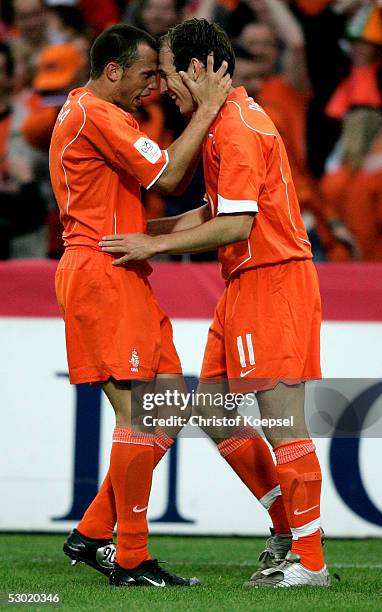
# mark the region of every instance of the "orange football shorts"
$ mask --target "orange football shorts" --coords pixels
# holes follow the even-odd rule
[[[158,374],[181,374],[181,365],[173,341],[171,323],[156,301],[142,265],[134,264],[128,268],[112,266],[112,257],[102,252],[86,247],[67,248],[58,266],[56,274],[56,294],[65,325],[66,342],[70,382],[74,384],[106,381],[111,377],[117,380],[151,380]]]
[[[278,383],[297,384],[303,380],[321,378],[320,359],[320,340],[321,304],[317,274],[312,260],[300,260],[250,269],[238,274],[228,281],[226,288],[216,308],[213,322],[209,330],[200,379],[205,382],[215,379],[228,379],[232,391],[247,392],[274,388]]]

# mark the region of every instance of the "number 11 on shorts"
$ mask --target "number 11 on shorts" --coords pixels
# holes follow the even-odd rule
[[[246,356],[244,348],[243,340],[243,336],[237,336],[237,345],[241,368],[247,368]],[[248,353],[249,361],[248,365],[255,366],[255,361],[253,345],[252,340],[252,335],[253,334],[249,333],[245,335],[246,345]]]

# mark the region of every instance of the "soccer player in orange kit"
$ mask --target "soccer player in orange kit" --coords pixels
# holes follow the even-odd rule
[[[71,91],[58,116],[52,137],[50,152],[51,179],[64,229],[65,252],[58,266],[56,277],[56,293],[64,320],[70,380],[74,384],[87,382],[101,384],[115,411],[116,419],[109,469],[101,495],[109,495],[118,522],[116,560],[113,566],[111,539],[112,531],[98,529],[85,517],[64,544],[64,551],[75,561],[83,561],[110,576],[110,583],[117,586],[192,586],[199,583],[196,579],[184,579],[162,569],[148,553],[147,509],[155,457],[154,435],[132,420],[131,380],[147,381],[181,374],[181,366],[172,339],[171,324],[154,299],[147,277],[152,268],[144,261],[118,268],[112,265],[112,257],[102,252],[98,244],[103,234],[114,232],[144,232],[146,227],[144,210],[140,197],[141,184],[147,189],[154,185],[166,193],[172,191],[181,182],[190,163],[195,161],[207,130],[227,96],[231,82],[225,62],[214,74],[211,59],[206,74],[194,84],[193,95],[197,102],[197,110],[183,134],[165,151],[143,134],[131,114],[141,106],[141,99],[157,88],[158,44],[149,34],[130,26],[118,25],[108,29],[97,38],[91,49],[91,76],[86,86]],[[97,495],[92,505],[94,510],[101,499]]]
[[[275,566],[261,567],[246,584],[257,587],[327,586],[331,583],[322,552],[320,521],[321,470],[314,445],[306,429],[304,415],[304,380],[320,378],[320,333],[321,307],[318,283],[310,246],[302,220],[284,145],[271,120],[241,86],[232,90],[224,106],[211,126],[203,144],[203,158],[207,197],[207,205],[174,218],[151,221],[149,227],[150,235],[106,235],[100,245],[110,254],[126,253],[113,263],[117,267],[131,261],[144,260],[158,253],[196,252],[218,248],[226,289],[217,306],[213,323],[210,328],[202,368],[200,390],[211,381],[228,379],[232,389],[256,391],[262,418],[293,417],[296,425],[277,430],[264,427],[264,432],[275,453],[276,467],[293,541],[284,561]],[[186,85],[205,72],[207,55],[213,50],[216,59],[225,58],[231,76],[234,69],[234,56],[229,39],[221,29],[205,20],[192,19],[172,28],[161,42],[160,65],[162,92],[167,91],[183,114],[190,114],[195,106]],[[180,79],[179,71],[187,72],[187,78]]]

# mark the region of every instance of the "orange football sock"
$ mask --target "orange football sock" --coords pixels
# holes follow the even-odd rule
[[[281,495],[280,493],[267,509],[272,522],[274,532],[277,534],[290,534],[291,531],[289,525],[283,501],[282,493]]]
[[[322,549],[320,533],[320,500],[322,476],[319,462],[315,450],[315,445],[308,439],[282,445],[274,449],[277,463],[277,470],[285,507],[293,538],[292,551],[300,556],[302,564],[309,570],[318,571],[322,569],[325,564]]]
[[[302,564],[308,569],[314,571],[319,571],[324,567],[325,563],[323,555],[321,540],[321,530],[319,529],[312,534],[292,541],[292,551],[300,556]]]
[[[117,535],[116,562],[126,569],[133,569],[143,561],[151,558],[147,549],[148,539],[147,510],[151,486],[154,464],[153,435],[139,432],[126,428],[116,427],[114,431],[110,462],[110,476],[115,498],[117,513]]]
[[[82,534],[90,538],[101,539],[112,539],[117,515],[115,504],[114,493],[111,482],[110,472],[108,471],[99,491],[97,495],[86,511],[83,517],[77,526],[77,530]]]
[[[115,504],[114,494],[109,471],[108,471],[99,491],[97,495],[86,511],[77,528],[80,533],[88,537],[98,539],[112,539],[114,529],[117,519],[117,514]],[[159,462],[175,441],[161,430],[157,428],[155,433],[154,446],[154,469]]]
[[[242,428],[233,436],[224,440],[218,444],[219,452],[253,494],[267,510],[271,518],[275,533],[291,533],[283,503],[276,468],[272,458],[271,452],[267,444],[253,428]]]

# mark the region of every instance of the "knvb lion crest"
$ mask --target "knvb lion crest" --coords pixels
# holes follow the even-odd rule
[[[129,362],[131,365],[131,371],[134,372],[138,372],[139,362],[139,357],[137,352],[136,349],[133,349],[132,351],[131,358],[129,361]]]

